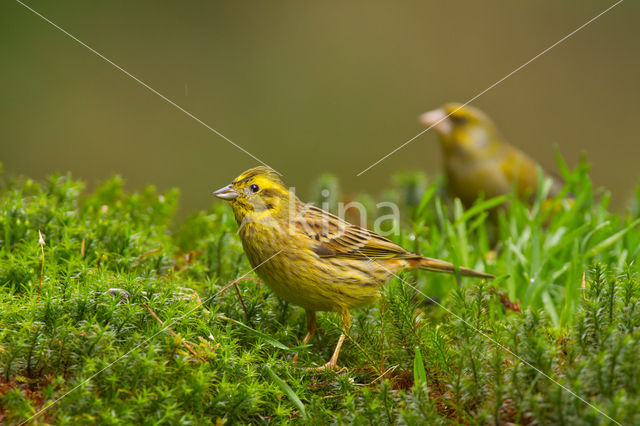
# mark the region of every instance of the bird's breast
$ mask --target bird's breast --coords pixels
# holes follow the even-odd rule
[[[258,276],[280,297],[294,304],[313,311],[333,311],[365,305],[377,300],[379,287],[387,280],[390,274],[385,270],[379,267],[375,263],[361,260],[331,257],[323,259],[310,249],[317,243],[305,235],[290,231],[288,227],[280,226],[268,226],[258,223],[247,223],[240,231],[243,246],[248,259]]]

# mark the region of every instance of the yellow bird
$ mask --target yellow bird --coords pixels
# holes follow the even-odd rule
[[[439,133],[445,161],[445,167],[448,184],[453,196],[460,198],[467,207],[483,194],[487,198],[508,194],[514,187],[519,199],[530,200],[535,196],[538,190],[538,163],[526,154],[503,140],[490,118],[477,108],[454,103],[449,103],[440,108],[426,113],[420,116],[421,123]],[[553,180],[548,196],[553,198],[562,188],[562,182],[545,173],[545,177]]]
[[[305,345],[316,330],[316,311],[332,311],[340,313],[343,330],[331,359],[320,369],[336,369],[339,352],[350,326],[350,309],[369,304],[379,299],[379,289],[390,278],[401,270],[416,269],[452,273],[456,271],[451,263],[411,253],[387,239],[368,230],[351,224],[327,212],[299,200],[280,179],[276,172],[267,167],[256,167],[244,172],[228,185],[214,192],[216,196],[229,202],[239,227],[239,235],[249,261],[260,278],[280,297],[306,310],[307,333],[303,340]],[[493,279],[491,275],[465,268],[458,268],[462,275]]]

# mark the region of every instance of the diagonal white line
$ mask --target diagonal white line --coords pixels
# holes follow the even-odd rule
[[[131,349],[103,368],[98,371],[66,393],[61,396],[45,407],[41,409],[29,418],[20,424],[21,426],[35,418],[53,406],[61,400],[82,386],[87,383],[107,369],[115,364],[135,350],[149,342],[156,336],[167,329],[172,325],[188,316],[203,305],[205,303],[219,295],[223,291],[227,289],[225,285],[223,288],[213,295],[180,317],[165,321],[165,325],[160,330]],[[250,270],[242,276],[235,280],[246,277],[246,276],[282,252],[284,250],[280,250],[258,265]]]
[[[457,111],[477,99],[503,82],[507,79],[533,62],[575,34],[589,25],[624,1],[625,0],[619,0],[601,12],[539,53],[491,85],[474,96],[466,102],[435,123],[430,126],[402,144],[357,174],[358,177],[366,172],[415,140]]]
[[[430,297],[423,292],[400,277],[373,259],[358,250],[362,254],[370,260],[374,262],[380,267],[398,279],[404,284],[410,287],[419,293],[433,303],[437,305],[448,313],[464,323],[472,329],[496,345],[516,358],[524,364],[530,367],[553,383],[559,386],[570,394],[598,412],[612,422],[621,426],[623,425],[605,413],[596,406],[579,395],[569,388],[560,383],[530,363],[519,356],[510,349],[493,338],[481,330],[475,327],[467,321],[444,306],[436,300]]]
[[[255,160],[264,165],[270,167],[264,162],[252,154],[212,127],[178,104],[123,68],[67,31],[44,16],[40,13],[19,0],[14,0],[18,3],[81,45],[141,85],[173,106],[180,111],[240,150]],[[280,174],[278,171],[272,168],[276,173]]]

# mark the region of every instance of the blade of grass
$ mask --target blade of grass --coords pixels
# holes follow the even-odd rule
[[[558,328],[560,325],[560,320],[558,315],[554,304],[548,292],[544,291],[541,296],[543,304],[544,304],[545,310],[549,315],[555,327]]]
[[[587,254],[588,257],[594,256],[603,250],[607,248],[615,243],[619,240],[628,232],[639,224],[640,224],[640,219],[636,219],[627,227],[607,238],[595,246],[591,248]]]
[[[272,379],[278,386],[297,407],[300,411],[303,418],[306,418],[306,413],[305,406],[290,386],[283,380],[277,375],[273,371],[269,366],[264,366],[265,369]]]
[[[472,217],[478,214],[491,209],[503,203],[510,197],[507,195],[495,197],[490,199],[476,204],[466,211],[460,216],[455,220],[454,226],[460,223],[468,221]]]
[[[418,218],[422,217],[422,215],[427,205],[433,196],[436,190],[436,185],[434,184],[429,187],[425,192],[416,211],[416,218]]]
[[[427,379],[423,361],[420,350],[420,346],[416,346],[415,350],[414,363],[413,368],[414,366],[414,387],[417,386],[419,387],[427,384]]]
[[[246,325],[241,322],[231,318],[222,315],[218,315],[218,317],[225,320],[233,323],[250,332],[266,342],[277,348],[288,351],[295,352],[302,350],[305,346],[290,348],[272,337],[266,334],[252,328]]]

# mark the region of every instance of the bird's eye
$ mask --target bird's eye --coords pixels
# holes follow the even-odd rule
[[[254,184],[253,183],[250,187],[250,189],[253,193],[257,193],[260,189],[258,185]]]
[[[468,122],[468,117],[464,116],[455,115],[451,115],[451,117],[450,117],[453,122],[457,124],[464,124]]]

